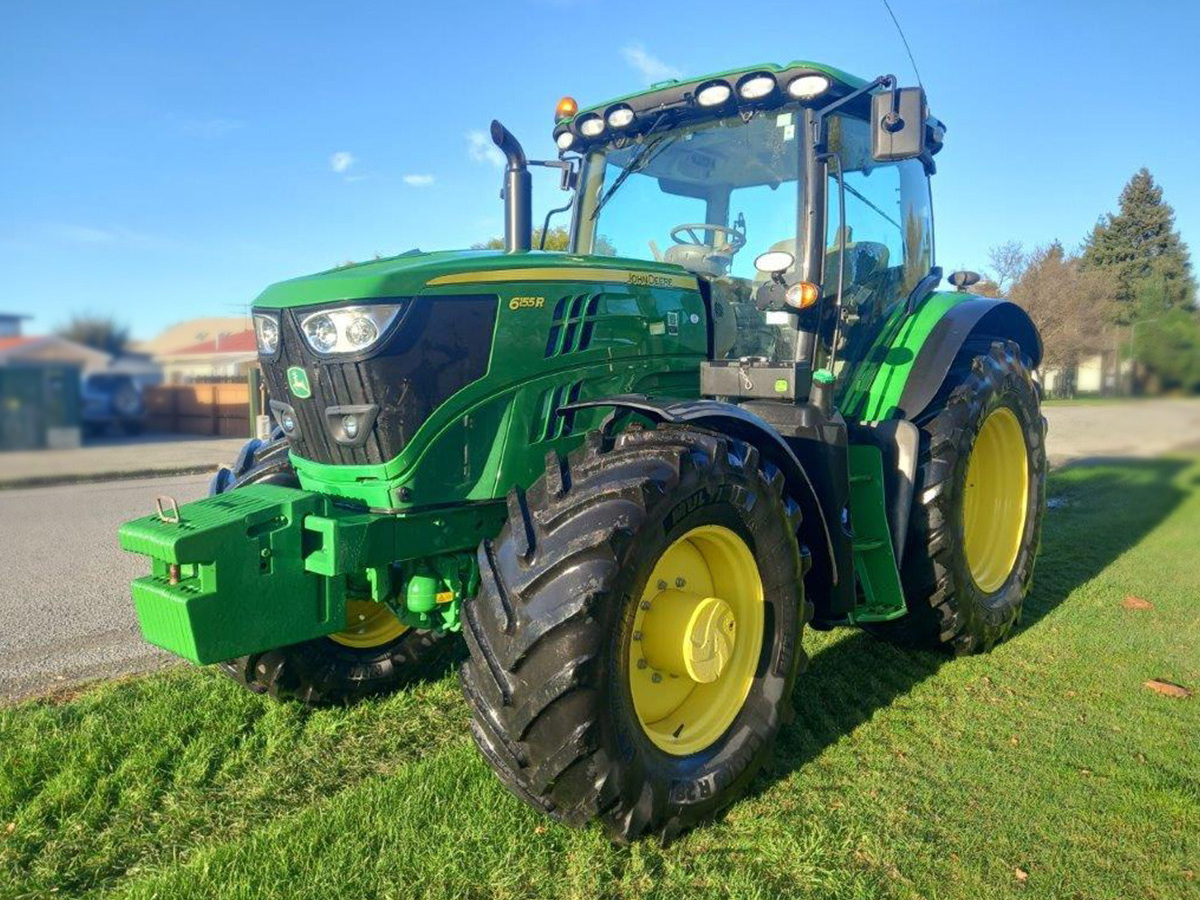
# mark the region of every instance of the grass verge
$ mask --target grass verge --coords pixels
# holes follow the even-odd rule
[[[1020,632],[990,655],[954,661],[933,654],[901,651],[850,630],[805,637],[813,662],[796,689],[797,721],[783,733],[773,766],[723,819],[664,848],[653,843],[613,848],[596,828],[571,832],[535,814],[505,792],[473,751],[453,675],[353,708],[311,712],[252,696],[210,670],[186,669],[101,685],[65,702],[30,702],[0,710],[0,897],[257,898],[571,897],[1068,898],[1181,898],[1200,894],[1200,696],[1179,700],[1146,689],[1149,678],[1200,688],[1200,568],[1200,462],[1164,459],[1075,468],[1055,473],[1042,558]],[[1152,607],[1127,609],[1130,595]]]

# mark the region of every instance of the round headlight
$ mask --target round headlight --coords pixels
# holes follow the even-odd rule
[[[580,133],[586,137],[598,137],[604,130],[604,121],[597,115],[593,114],[583,118],[577,122],[577,127]]]
[[[360,349],[372,343],[377,339],[379,334],[377,326],[371,319],[365,316],[357,316],[346,326],[345,333],[346,342],[354,349]]]
[[[266,355],[273,355],[279,347],[279,328],[278,323],[273,317],[264,315],[255,315],[254,322],[257,344],[259,352]]]
[[[828,90],[831,81],[824,75],[810,74],[798,76],[790,82],[787,89],[789,94],[796,99],[809,99],[817,96]]]
[[[775,79],[767,74],[757,74],[747,78],[739,85],[738,92],[742,98],[748,100],[759,99],[770,94],[775,90],[776,84]]]
[[[634,120],[634,112],[629,106],[619,106],[609,111],[607,115],[607,121],[610,128],[617,129],[627,128]]]
[[[575,139],[574,135],[565,130],[560,132],[556,138],[556,144],[559,149],[564,151],[569,150],[574,143]]]
[[[723,82],[712,82],[699,88],[696,94],[696,99],[699,105],[705,107],[714,107],[725,103],[730,97],[732,92],[730,86]]]
[[[305,319],[303,326],[307,337],[311,345],[320,352],[328,352],[336,346],[338,339],[337,329],[331,317],[325,313]]]

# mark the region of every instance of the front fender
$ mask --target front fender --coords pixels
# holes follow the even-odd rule
[[[710,429],[754,445],[763,459],[772,463],[783,473],[788,492],[801,507],[808,546],[812,552],[822,554],[827,563],[833,584],[838,584],[839,576],[832,536],[815,487],[803,466],[781,435],[759,416],[736,405],[708,399],[690,400],[657,399],[638,394],[628,394],[580,401],[563,407],[561,411],[606,407],[638,413],[656,422],[690,425]]]

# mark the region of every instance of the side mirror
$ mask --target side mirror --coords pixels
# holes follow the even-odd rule
[[[926,96],[922,87],[910,88],[899,88],[874,94],[872,98],[872,156],[876,161],[887,162],[918,158],[924,154],[927,111]]]

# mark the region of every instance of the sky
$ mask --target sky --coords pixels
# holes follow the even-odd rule
[[[822,61],[866,77],[892,71],[907,85],[917,78],[881,0],[632,3],[559,0],[418,3],[198,2],[0,0],[0,311],[31,314],[26,333],[46,333],[77,313],[113,314],[142,339],[183,318],[242,313],[268,283],[380,254],[465,247],[502,232],[501,160],[484,135],[492,118],[500,118],[536,158],[554,157],[551,131],[555,102],[566,93],[588,106],[667,78],[795,59]],[[1200,121],[1191,104],[1200,1],[1038,0],[891,0],[915,57],[933,111],[948,127],[934,182],[938,262],[946,269],[986,269],[988,249],[1007,240],[1078,246],[1136,168],[1147,165],[1164,189],[1186,243],[1200,249]],[[535,214],[562,203],[554,172],[534,172]]]

